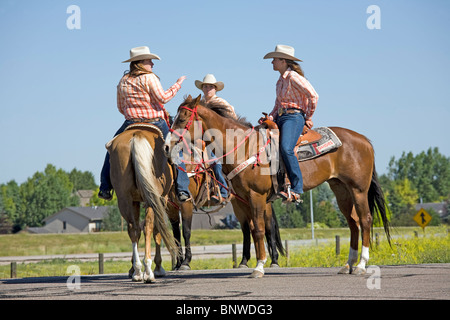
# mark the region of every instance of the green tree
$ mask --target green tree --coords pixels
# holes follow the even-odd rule
[[[20,197],[19,185],[13,180],[5,184],[0,185],[0,212],[4,213],[9,221],[13,223],[17,220],[20,211],[22,207],[22,201]]]
[[[102,231],[121,231],[122,229],[122,224],[125,231],[126,229],[127,231],[127,224],[123,221],[119,210],[117,206],[110,206],[108,209],[107,215],[105,217],[102,224]]]
[[[26,226],[34,227],[42,225],[45,218],[57,212],[65,207],[79,205],[79,199],[72,195],[73,185],[70,181],[67,173],[60,169],[57,170],[55,166],[48,164],[43,172],[37,172],[24,183],[20,185],[20,194],[23,204],[16,221],[22,228]]]
[[[422,152],[415,156],[411,152],[407,153],[403,152],[401,157],[397,160],[393,156],[389,163],[388,174],[388,178],[392,181],[408,179],[411,183],[413,189],[417,190],[418,198],[423,200],[423,202],[435,202],[444,200],[450,195],[450,158],[440,154],[438,148],[429,148],[426,152]]]
[[[73,190],[74,192],[80,190],[94,190],[98,187],[97,186],[95,182],[94,176],[91,172],[87,171],[82,172],[75,168],[67,175],[69,176],[69,180],[72,182],[73,186]]]
[[[278,199],[273,202],[273,209],[276,213],[279,224],[281,228],[300,228],[305,226],[305,223],[298,205],[291,203],[282,203],[282,199]]]

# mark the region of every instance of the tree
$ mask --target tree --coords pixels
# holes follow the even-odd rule
[[[23,228],[26,226],[34,227],[42,225],[45,218],[57,212],[65,207],[79,205],[79,199],[72,195],[73,185],[70,181],[67,173],[61,169],[57,169],[49,163],[43,172],[37,172],[30,178],[26,182],[21,185],[19,190],[23,205],[15,222]]]
[[[411,152],[407,153],[403,152],[401,157],[397,160],[393,156],[389,163],[388,174],[388,178],[392,181],[408,179],[411,183],[411,187],[417,191],[419,200],[421,198],[423,202],[433,202],[442,201],[450,195],[450,158],[440,154],[438,148],[429,148],[426,152],[422,152],[415,156]]]
[[[82,172],[74,168],[68,175],[70,181],[72,182],[73,186],[73,192],[80,190],[94,190],[98,187],[97,186],[95,182],[94,176],[91,172],[87,171]]]
[[[122,229],[122,224],[123,226],[125,231],[127,228],[127,224],[123,221],[119,210],[117,206],[110,206],[106,215],[102,223],[102,231],[121,231]]]
[[[300,210],[298,210],[297,205],[292,203],[282,203],[282,199],[278,199],[273,202],[273,209],[276,213],[279,224],[281,228],[300,228],[306,225],[303,218]]]

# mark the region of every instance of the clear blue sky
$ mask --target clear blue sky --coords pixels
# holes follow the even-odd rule
[[[403,151],[417,153],[436,146],[443,155],[450,156],[450,147],[448,129],[450,117],[450,18],[450,2],[446,0],[420,1],[344,0],[270,1],[82,1],[15,1],[1,0],[0,7],[0,184],[14,179],[20,184],[37,171],[42,171],[48,163],[68,171],[74,168],[93,172],[97,183],[105,152],[104,145],[124,121],[116,106],[116,85],[129,65],[120,63],[128,58],[130,48],[145,45],[163,59],[155,62],[154,71],[160,78],[165,90],[184,74],[187,78],[177,96],[166,105],[169,112],[175,113],[185,94],[200,94],[193,82],[212,72],[226,87],[218,94],[233,104],[237,112],[255,124],[263,111],[271,111],[275,98],[275,85],[279,75],[263,57],[279,43],[294,46],[307,77],[320,96],[314,119],[315,126],[342,126],[366,135],[375,145],[377,172],[384,173],[392,156],[399,157]],[[66,25],[68,7],[74,3],[81,9],[81,29],[69,30]],[[370,15],[365,11],[369,5],[378,5],[381,11],[381,29],[368,30],[366,22]]]

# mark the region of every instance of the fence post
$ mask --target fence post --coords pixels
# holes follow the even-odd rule
[[[11,278],[16,278],[17,276],[17,263],[15,262],[11,262],[11,266],[10,271]]]
[[[286,266],[288,267],[290,263],[289,258],[289,247],[288,242],[289,244],[288,240],[285,240],[285,246],[286,262]]]
[[[233,264],[233,268],[237,268],[237,254],[236,245],[234,242],[232,245],[232,254]]]
[[[99,259],[98,257],[99,265],[99,274],[104,274],[104,255],[103,253],[99,253]]]
[[[338,235],[335,236],[336,246],[336,256],[339,256],[340,254],[340,236]]]

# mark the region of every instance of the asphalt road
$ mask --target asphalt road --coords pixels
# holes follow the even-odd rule
[[[337,275],[338,268],[266,268],[266,275],[260,279],[249,279],[252,269],[207,270],[167,272],[166,277],[157,279],[155,284],[134,283],[124,274],[116,274],[73,277],[54,277],[7,279],[0,280],[0,299],[27,300],[139,300],[143,299],[156,300],[262,300],[266,301],[281,300],[297,300],[308,299],[317,300],[340,299],[348,300],[355,299],[373,300],[396,299],[417,299],[421,300],[436,299],[450,300],[450,264],[428,264],[424,265],[388,266],[374,267],[368,270],[372,272],[363,276],[345,275]]]

